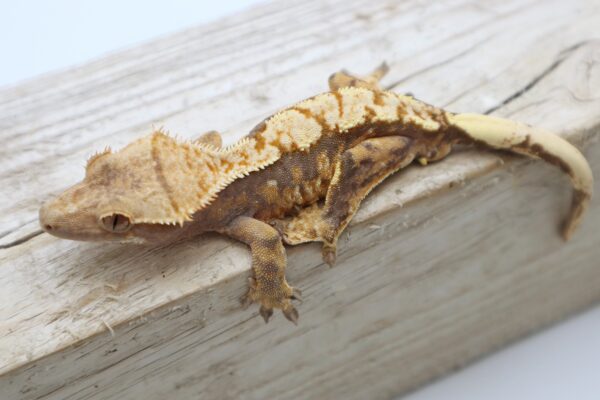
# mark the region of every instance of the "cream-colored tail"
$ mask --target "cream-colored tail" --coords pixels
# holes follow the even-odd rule
[[[451,124],[461,129],[465,135],[476,143],[483,144],[495,149],[502,149],[544,160],[559,167],[568,174],[574,187],[571,210],[563,226],[562,235],[567,241],[579,224],[593,193],[593,176],[589,165],[578,149],[562,138],[554,134],[516,122],[500,118],[475,114],[448,114],[448,119]]]

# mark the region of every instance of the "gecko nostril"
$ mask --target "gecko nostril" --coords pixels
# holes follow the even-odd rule
[[[44,229],[47,231],[51,231],[53,228],[53,226],[48,224],[46,224],[45,226],[44,224]]]

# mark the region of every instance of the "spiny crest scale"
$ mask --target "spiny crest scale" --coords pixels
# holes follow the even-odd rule
[[[93,154],[87,159],[86,166],[86,170],[96,161],[99,159],[104,155],[112,153],[111,149],[108,145],[104,150],[100,151],[97,152]]]

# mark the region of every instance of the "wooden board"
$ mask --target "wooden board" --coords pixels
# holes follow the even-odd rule
[[[305,398],[391,398],[600,300],[600,202],[596,198],[581,230],[565,245],[556,230],[570,200],[566,180],[551,167],[514,157],[465,151],[426,168],[414,167],[389,179],[368,198],[340,245],[339,266],[330,270],[321,263],[318,245],[289,248],[289,281],[305,291],[299,328],[278,316],[266,326],[253,310],[239,310],[237,299],[243,293],[249,269],[249,252],[241,245],[213,234],[164,249],[70,242],[37,233],[37,211],[42,201],[82,178],[85,157],[108,145],[118,147],[150,131],[153,123],[189,139],[208,129],[220,129],[231,143],[272,111],[324,90],[328,74],[343,67],[364,73],[385,58],[392,68],[384,84],[453,111],[486,112],[513,118],[558,132],[581,146],[600,177],[600,41],[594,41],[600,21],[598,1],[416,1],[316,1],[270,3],[238,15],[111,55],[69,71],[48,75],[0,92],[0,264],[0,398],[22,399]]]

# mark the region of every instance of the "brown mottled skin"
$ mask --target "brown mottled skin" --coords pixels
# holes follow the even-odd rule
[[[59,237],[77,240],[105,240],[153,244],[177,241],[209,231],[219,232],[247,244],[251,248],[253,273],[244,303],[259,302],[261,315],[267,322],[275,307],[281,309],[287,318],[296,324],[299,314],[290,301],[299,298],[300,292],[287,284],[285,277],[286,257],[283,243],[294,244],[311,241],[323,241],[323,258],[329,265],[334,265],[337,240],[367,194],[387,176],[417,160],[423,165],[444,158],[456,143],[478,144],[525,154],[559,165],[571,178],[575,187],[574,205],[564,233],[568,237],[579,220],[592,193],[591,174],[583,157],[563,139],[509,121],[480,116],[451,114],[410,98],[379,90],[378,81],[388,71],[385,63],[366,78],[358,78],[343,71],[332,75],[329,80],[330,92],[303,101],[262,122],[243,140],[227,148],[222,148],[220,135],[212,130],[193,143],[180,143],[161,132],[139,140],[116,153],[106,151],[88,160],[85,179],[42,207],[39,222],[47,232]]]

